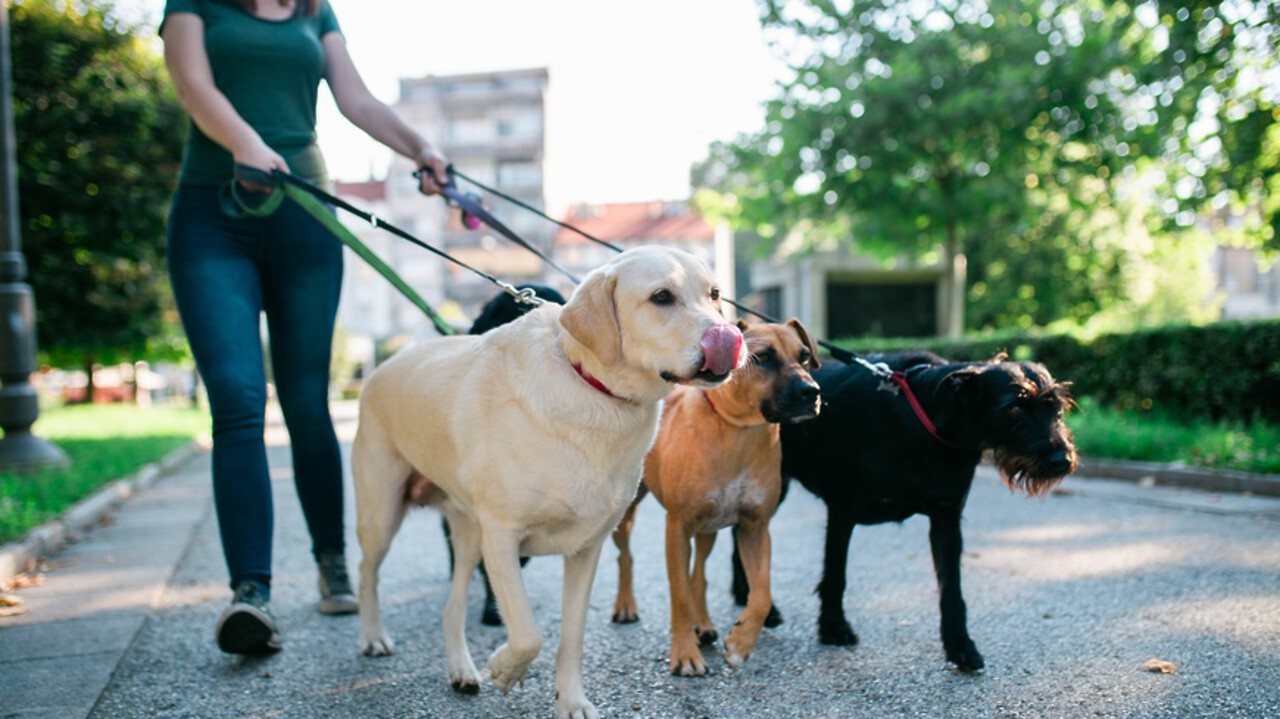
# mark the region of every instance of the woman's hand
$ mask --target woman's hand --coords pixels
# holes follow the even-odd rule
[[[288,165],[282,157],[259,139],[243,148],[237,148],[232,154],[236,164],[252,167],[270,175],[277,169],[287,174],[289,170]],[[242,180],[240,184],[250,191],[268,193],[272,192],[272,187],[246,182]]]
[[[427,195],[441,194],[441,187],[449,182],[447,171],[448,161],[438,150],[428,145],[426,148],[417,153],[413,159],[417,167],[423,171],[419,173],[420,192]]]

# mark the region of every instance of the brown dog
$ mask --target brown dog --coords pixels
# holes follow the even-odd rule
[[[708,670],[698,645],[712,643],[718,636],[707,610],[704,566],[719,529],[738,525],[739,546],[751,589],[750,600],[725,643],[726,660],[735,667],[745,661],[757,642],[771,605],[769,521],[778,505],[781,489],[781,448],[778,423],[814,419],[820,410],[819,388],[807,371],[820,367],[815,343],[797,319],[784,324],[740,325],[751,358],[747,365],[734,371],[728,383],[709,390],[678,388],[667,396],[659,433],[645,460],[643,483],[613,537],[619,549],[619,582],[613,622],[630,623],[639,619],[632,584],[632,560],[629,545],[636,507],[648,490],[666,509],[666,559],[671,598],[672,641],[669,660],[672,674],[698,677]],[[690,539],[696,537],[695,567],[690,575]]]

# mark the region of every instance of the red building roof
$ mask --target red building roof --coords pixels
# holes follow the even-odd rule
[[[636,241],[651,242],[700,240],[708,242],[714,240],[715,230],[686,202],[670,202],[654,201],[647,202],[580,205],[572,208],[561,220],[601,240],[612,242]],[[577,233],[561,228],[553,240],[558,244],[569,244],[590,242]]]

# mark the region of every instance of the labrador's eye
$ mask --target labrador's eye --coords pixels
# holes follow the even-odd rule
[[[811,353],[807,350],[803,350],[799,355],[798,360],[800,364],[807,364],[811,359]]]
[[[660,289],[651,296],[651,302],[658,305],[669,305],[675,303],[675,297],[668,289]]]
[[[712,288],[710,296],[713,301],[719,301],[721,296],[719,288]]]

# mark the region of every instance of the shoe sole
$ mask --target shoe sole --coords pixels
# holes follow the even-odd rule
[[[352,594],[340,594],[321,599],[317,605],[317,611],[322,614],[329,615],[338,615],[353,614],[358,612],[359,606],[358,601]]]
[[[281,649],[280,638],[269,615],[248,604],[238,604],[232,606],[221,616],[215,629],[218,647],[225,653],[246,655],[274,653]]]

